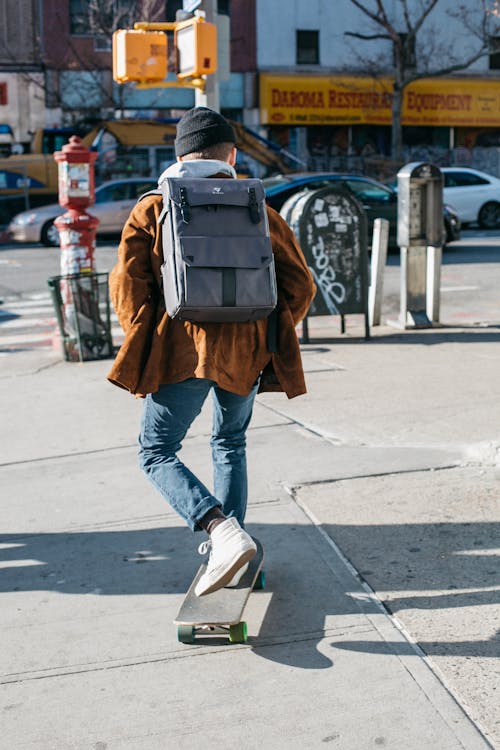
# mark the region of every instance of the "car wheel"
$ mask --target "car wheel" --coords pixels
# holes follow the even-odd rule
[[[44,224],[41,231],[41,242],[46,246],[59,246],[60,242],[59,237],[59,232],[57,228],[54,223],[53,218]]]
[[[443,223],[443,243],[446,244],[452,241],[453,239],[451,231],[451,228],[446,220],[444,220]]]
[[[455,241],[460,239],[460,233],[458,229],[447,220],[445,218],[444,223],[444,233],[443,235],[445,244]]]
[[[500,204],[495,202],[489,202],[484,204],[480,210],[478,216],[478,222],[480,227],[486,229],[496,229],[500,224]]]

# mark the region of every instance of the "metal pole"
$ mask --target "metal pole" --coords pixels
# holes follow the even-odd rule
[[[401,304],[400,323],[402,328],[415,328],[432,327],[426,311],[426,293],[427,289],[426,280],[427,271],[426,246],[416,245],[400,248],[401,254]]]
[[[207,107],[218,112],[220,111],[220,99],[218,71],[206,77],[205,92],[195,89],[195,105]],[[213,23],[217,26],[217,0],[203,0],[202,8],[205,12],[206,22]]]
[[[310,342],[309,334],[308,321],[308,316],[307,316],[303,319],[302,324],[302,336],[300,342],[300,343],[305,344],[311,343]]]

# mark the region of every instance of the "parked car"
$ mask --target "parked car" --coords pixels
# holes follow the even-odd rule
[[[89,208],[89,213],[97,217],[100,223],[97,228],[97,235],[116,234],[120,233],[131,210],[140,196],[147,191],[157,187],[157,182],[147,178],[128,178],[130,179],[115,180],[104,183],[95,190],[95,204]],[[40,242],[47,246],[59,246],[59,236],[58,231],[54,224],[54,219],[67,211],[58,204],[50,204],[20,213],[13,217],[7,228],[8,235],[16,242]]]
[[[441,167],[444,178],[444,189],[443,194],[445,202],[450,202],[456,210],[463,224],[477,222],[481,228],[492,229],[500,227],[500,179],[478,170],[464,167]]]
[[[267,178],[263,179],[267,203],[278,211],[290,196],[305,189],[310,190],[337,185],[351,191],[361,203],[367,214],[369,225],[369,232],[371,236],[374,218],[384,218],[389,220],[389,247],[397,247],[397,194],[394,189],[375,180],[364,176],[338,173],[296,173]],[[451,206],[445,205],[443,213],[443,218],[447,243],[460,238],[460,221],[457,214]]]

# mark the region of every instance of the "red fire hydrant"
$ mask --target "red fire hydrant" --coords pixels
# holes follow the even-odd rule
[[[97,155],[83,144],[78,136],[74,135],[62,149],[54,153],[54,159],[58,162],[59,200],[60,205],[68,209],[66,213],[58,217],[54,222],[60,234],[61,258],[61,275],[65,276],[94,271],[95,234],[99,220],[85,210],[95,202],[94,165]]]

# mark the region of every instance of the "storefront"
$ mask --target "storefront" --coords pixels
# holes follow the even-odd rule
[[[390,154],[392,111],[392,79],[347,76],[296,76],[260,74],[260,115],[262,124],[267,125],[269,137],[295,153],[309,169],[345,168],[342,162],[347,159],[389,158]],[[403,140],[407,151],[416,146],[445,151],[460,148],[471,149],[477,146],[500,146],[500,80],[467,78],[429,78],[415,81],[405,89],[402,110]]]

